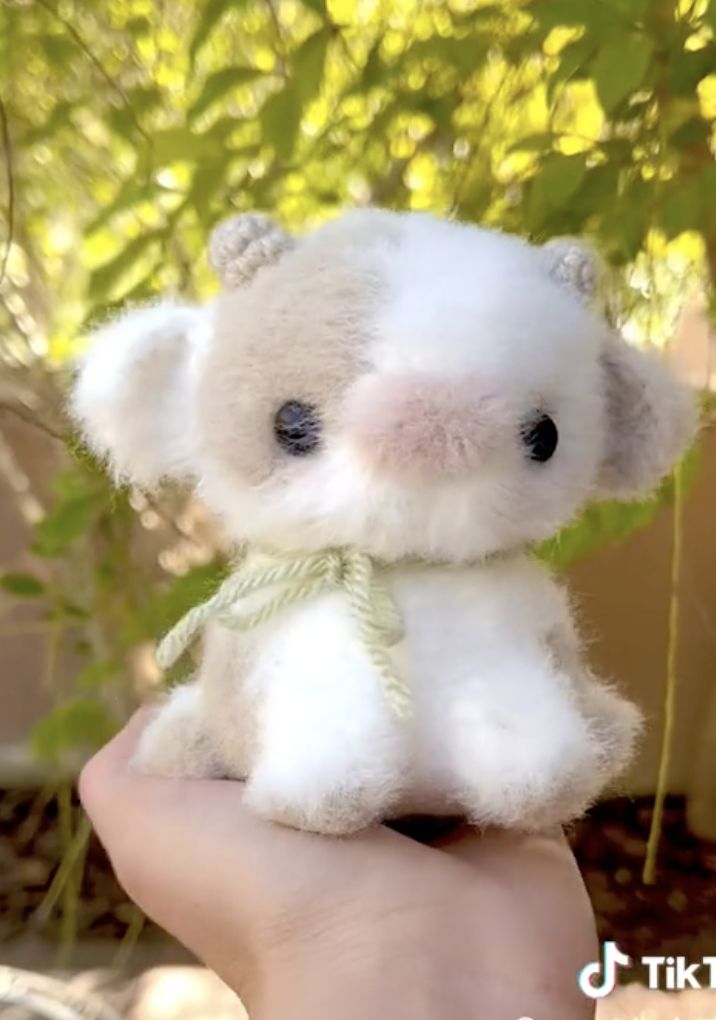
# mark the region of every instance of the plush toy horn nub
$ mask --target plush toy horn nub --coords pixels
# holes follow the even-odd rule
[[[604,311],[606,273],[605,266],[598,254],[581,239],[564,236],[551,239],[542,247],[547,259],[550,276],[558,283],[571,291],[585,304]]]
[[[274,263],[295,242],[288,234],[266,217],[260,214],[248,213],[235,216],[219,224],[211,234],[208,253],[210,263],[226,288],[235,289],[247,283],[261,267]]]

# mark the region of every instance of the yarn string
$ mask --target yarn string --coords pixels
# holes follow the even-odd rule
[[[308,599],[328,590],[341,588],[346,594],[359,636],[391,707],[400,718],[410,715],[412,707],[409,688],[394,666],[390,650],[403,636],[402,620],[395,602],[373,559],[367,554],[345,546],[306,553],[286,554],[266,551],[255,560],[249,559],[224,581],[214,595],[188,612],[168,633],[161,642],[157,651],[157,661],[162,670],[171,667],[194,641],[207,623],[213,619],[229,628],[247,631],[269,621],[288,606]],[[256,593],[268,593],[256,607],[242,607],[241,602]]]

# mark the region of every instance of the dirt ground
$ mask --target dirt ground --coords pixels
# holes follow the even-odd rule
[[[614,939],[631,957],[652,954],[686,956],[693,960],[716,952],[716,844],[700,841],[687,830],[684,800],[672,797],[667,801],[656,885],[644,886],[641,874],[651,814],[649,798],[611,800],[595,807],[587,818],[574,826],[570,838],[595,907],[601,939]],[[58,824],[56,801],[44,793],[21,791],[0,791],[0,942],[31,930],[51,939],[56,934],[59,918],[55,915],[39,933],[35,914],[63,852]],[[79,937],[120,939],[132,915],[128,903],[114,880],[104,852],[93,838],[87,856],[77,918]],[[149,926],[144,937],[153,936]]]
[[[682,956],[693,962],[716,953],[716,844],[700,840],[687,830],[684,798],[672,797],[666,803],[655,885],[643,885],[641,874],[652,811],[651,800],[646,798],[611,800],[595,807],[588,817],[574,827],[571,840],[595,909],[601,940],[615,940],[622,951],[634,958],[651,955]],[[636,967],[628,976],[646,981],[646,971]]]

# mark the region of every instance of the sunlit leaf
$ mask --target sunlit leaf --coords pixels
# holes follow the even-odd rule
[[[384,67],[380,53],[381,41],[379,37],[373,44],[368,54],[362,73],[360,85],[366,89],[370,89],[381,82]]]
[[[109,223],[114,216],[146,201],[150,200],[156,195],[157,189],[153,181],[139,181],[133,176],[122,183],[113,200],[106,204],[87,226],[86,231],[87,235],[94,233]]]
[[[152,23],[148,17],[135,17],[130,19],[124,24],[124,29],[130,33],[134,38],[142,36],[150,35],[152,31]]]
[[[709,44],[696,51],[679,50],[674,53],[668,65],[668,75],[669,91],[675,96],[691,96],[699,82],[709,74],[713,74],[716,69],[716,47],[713,43]]]
[[[643,84],[653,56],[652,44],[645,36],[631,33],[624,33],[610,41],[600,49],[591,67],[600,102],[607,113],[611,113],[627,98]]]
[[[47,139],[65,128],[71,128],[73,115],[78,111],[77,104],[62,100],[54,105],[50,113],[42,123],[29,128],[22,136],[21,141],[23,146],[29,148]]]
[[[650,0],[605,0],[605,2],[623,15],[632,24],[638,21],[645,16],[649,6]]]
[[[246,0],[207,0],[199,17],[189,49],[189,57],[192,67],[209,36],[227,12],[239,10],[245,4]]]
[[[215,592],[225,573],[225,563],[218,559],[206,564],[193,568],[185,574],[174,579],[165,587],[156,591],[153,598],[144,608],[141,618],[134,619],[129,622],[122,636],[124,642],[131,645],[143,640],[157,640],[187,612],[207,599]]]
[[[560,53],[559,65],[555,72],[550,76],[548,83],[548,97],[552,102],[556,91],[559,87],[579,77],[585,76],[588,72],[587,66],[597,47],[597,42],[591,34],[588,34],[566,46]]]
[[[698,228],[702,218],[702,205],[700,185],[700,181],[696,178],[689,181],[678,181],[668,185],[660,207],[660,224],[668,238],[674,238],[684,231]]]
[[[193,162],[212,157],[217,155],[216,147],[210,148],[207,144],[205,138],[189,129],[181,127],[173,127],[156,132],[152,139],[152,148],[153,158],[157,166],[162,166],[181,161],[188,161]]]
[[[327,19],[327,9],[325,0],[302,0],[303,4],[323,19]]]
[[[91,615],[87,610],[80,606],[75,602],[65,596],[60,596],[55,598],[47,614],[52,619],[59,620],[59,619],[71,621],[75,623],[79,620],[84,621],[88,620]]]
[[[532,185],[530,200],[531,217],[536,227],[540,224],[556,209],[565,207],[576,192],[584,179],[586,172],[585,160],[581,155],[569,156],[553,153],[546,157],[538,174]]]
[[[44,582],[32,574],[24,572],[14,572],[10,571],[0,575],[0,588],[17,597],[24,598],[34,598],[42,596],[46,591],[46,586]]]
[[[327,50],[331,35],[329,29],[322,28],[307,38],[292,56],[291,61],[292,75],[295,80],[301,100],[303,105],[307,105],[317,94],[322,83]]]
[[[678,149],[692,150],[699,147],[708,150],[711,133],[711,128],[700,116],[696,115],[685,120],[669,133],[669,142]]]
[[[214,197],[221,188],[226,186],[228,168],[226,159],[209,164],[204,164],[197,169],[192,179],[191,187],[187,197],[187,203],[198,212],[201,219],[205,220]]]
[[[188,115],[190,121],[195,120],[212,107],[215,103],[224,98],[234,89],[255,80],[264,74],[259,69],[250,67],[232,67],[223,68],[213,73],[207,78],[197,99],[191,107]]]
[[[147,274],[128,290],[122,293],[121,297],[115,300],[105,300],[99,299],[90,309],[80,325],[78,332],[83,335],[97,328],[105,323],[127,307],[131,307],[147,303],[159,295],[156,278],[156,271],[161,262],[155,260],[150,266]]]
[[[63,34],[47,34],[41,36],[39,40],[40,45],[49,63],[52,64],[62,65],[73,59],[76,55],[75,44]]]
[[[490,39],[489,35],[469,35],[461,38],[435,37],[425,40],[421,40],[412,45],[401,58],[401,64],[412,59],[434,61],[447,67],[453,67],[466,76],[478,69],[489,47]]]
[[[34,754],[43,759],[57,760],[70,751],[87,752],[96,750],[108,741],[116,732],[117,726],[106,710],[99,702],[86,698],[77,698],[60,705],[36,723],[31,733],[30,742]]]
[[[653,215],[652,193],[644,181],[636,176],[631,176],[623,188],[618,201],[605,202],[599,211],[601,222],[601,231],[609,245],[609,250],[613,260],[618,264],[624,264],[634,259],[643,247],[646,236],[651,224]]]
[[[545,152],[551,150],[553,146],[555,138],[554,132],[550,131],[542,131],[526,135],[512,143],[508,150],[509,152],[522,151]]]
[[[135,268],[137,259],[164,237],[164,230],[146,230],[132,240],[113,257],[91,272],[88,290],[90,297],[96,301],[107,296],[121,279],[126,272]]]
[[[153,84],[141,85],[136,87],[127,92],[126,99],[127,104],[131,109],[135,116],[141,115],[162,106],[166,99],[166,95],[158,85]]]
[[[572,0],[533,0],[531,11],[545,29],[550,30],[558,26],[585,26],[599,35],[613,31],[617,28],[623,29],[624,24],[621,12],[607,3],[593,2],[586,0],[579,2]]]
[[[94,494],[88,493],[59,501],[50,513],[35,526],[32,550],[37,555],[49,558],[53,558],[63,555],[76,540],[87,531],[97,510],[97,498]]]
[[[114,676],[118,674],[118,667],[116,662],[111,659],[100,659],[90,662],[79,671],[73,678],[73,683],[76,689],[81,690],[87,690],[98,687]]]
[[[289,83],[284,88],[270,96],[263,106],[261,112],[261,122],[264,140],[274,148],[279,158],[286,160],[292,153],[302,114],[301,98],[295,83]]]
[[[556,568],[563,569],[593,552],[605,543],[622,541],[635,531],[649,524],[663,508],[673,501],[674,487],[673,476],[666,479],[651,497],[631,502],[609,501],[592,504],[573,522],[567,526],[553,539],[541,544],[538,548],[538,553]],[[695,444],[685,456],[682,467],[683,487],[688,491],[695,480],[701,456],[699,445]]]

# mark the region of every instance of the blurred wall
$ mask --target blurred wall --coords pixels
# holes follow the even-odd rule
[[[659,758],[667,659],[673,516],[670,508],[663,510],[652,524],[619,543],[602,548],[569,571],[569,581],[582,609],[583,632],[591,643],[590,656],[596,671],[619,682],[628,694],[641,705],[647,716],[647,732],[642,751],[623,785],[631,792],[653,791]],[[684,560],[679,596],[680,605],[677,708],[671,772],[671,789],[691,793],[692,823],[716,836],[716,533],[716,432],[712,429],[704,435],[702,460],[696,481],[687,497],[684,514]]]
[[[21,743],[35,719],[52,706],[52,697],[43,680],[47,658],[47,647],[43,635],[37,629],[42,607],[33,600],[13,601],[3,595],[0,605],[0,783],[18,767],[25,766]],[[0,409],[0,570],[38,569],[24,553],[31,539],[31,525],[42,512],[41,501],[48,496],[51,480],[58,466],[58,451],[54,440]]]

